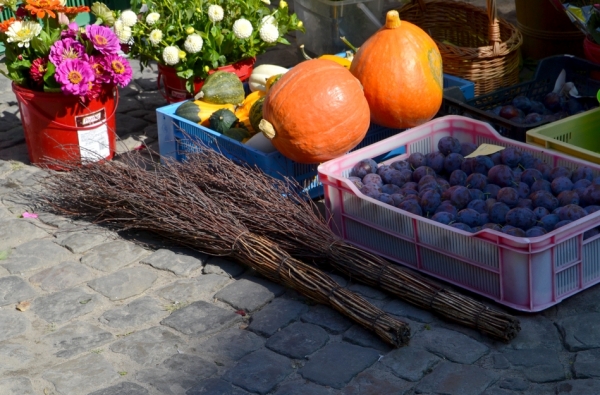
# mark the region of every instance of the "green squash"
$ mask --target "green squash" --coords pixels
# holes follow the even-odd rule
[[[250,110],[249,115],[250,124],[255,132],[259,132],[260,130],[258,126],[263,117],[262,114],[262,110],[265,97],[261,97],[253,104]]]
[[[226,104],[228,103],[237,105],[243,102],[245,95],[243,84],[235,73],[233,73],[222,71],[217,71],[206,78],[202,87],[196,98],[199,98],[208,103],[221,104]]]
[[[200,123],[201,119],[199,115],[199,109],[198,105],[193,102],[195,101],[187,101],[182,104],[176,109],[175,114],[176,115],[195,123]]]
[[[251,137],[251,135],[247,129],[241,128],[231,128],[223,133],[223,135],[231,138],[237,141],[242,142],[246,139]]]
[[[210,116],[209,120],[210,128],[215,131],[221,134],[233,127],[238,121],[238,119],[233,112],[227,109],[221,109],[216,111]]]

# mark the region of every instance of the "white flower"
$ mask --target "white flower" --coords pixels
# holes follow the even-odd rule
[[[149,39],[150,43],[154,46],[158,46],[161,41],[163,37],[163,35],[162,31],[158,29],[155,29],[151,31],[149,35]]]
[[[146,17],[146,23],[151,26],[155,24],[160,18],[160,14],[156,12],[150,12]]]
[[[270,0],[260,0],[265,4],[270,5],[270,3],[271,5]]]
[[[18,43],[18,47],[23,47],[28,48],[32,39],[40,34],[42,27],[40,23],[31,21],[14,21],[5,33],[8,37],[6,42],[14,42]]]
[[[224,11],[222,7],[218,5],[210,5],[208,9],[208,16],[210,21],[214,23],[214,22],[218,22],[222,20],[224,15]]]
[[[264,25],[269,24],[277,26],[277,21],[274,16],[270,15],[266,15],[268,16],[264,16],[261,21],[261,26]]]
[[[203,40],[201,36],[197,34],[190,34],[192,35],[188,35],[184,43],[184,49],[189,53],[193,54],[201,51],[203,44]]]
[[[234,22],[233,27],[233,32],[235,36],[239,39],[246,39],[250,37],[253,31],[253,28],[251,22],[243,18],[241,18]]]
[[[121,13],[120,18],[124,25],[128,27],[134,26],[137,22],[137,16],[134,11],[128,10],[126,10]]]
[[[179,61],[179,50],[177,47],[173,46],[167,46],[163,51],[162,57],[163,57],[164,62],[168,65],[176,65]]]
[[[115,29],[115,33],[119,39],[120,43],[125,44],[130,42],[132,38],[132,32],[131,27],[122,25],[120,29]]]
[[[265,24],[260,28],[259,33],[260,37],[264,42],[269,43],[273,43],[277,41],[279,37],[279,33],[278,29],[275,25],[271,24]]]

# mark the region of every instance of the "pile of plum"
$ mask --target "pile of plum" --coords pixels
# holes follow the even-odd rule
[[[348,177],[365,195],[408,212],[469,232],[475,233],[485,229],[502,232],[516,237],[538,237],[579,219],[600,209],[600,177],[595,179],[591,168],[583,166],[574,170],[564,167],[552,167],[528,153],[509,147],[488,156],[464,157],[472,153],[478,146],[470,143],[461,143],[453,137],[443,137],[438,144],[439,151],[427,154],[413,153],[407,159],[380,166],[372,159],[362,160],[353,167]],[[595,228],[584,233],[584,239],[600,233],[599,229]]]
[[[552,92],[550,92],[540,101],[532,100],[524,96],[518,96],[514,98],[510,104],[498,106],[486,112],[506,119],[519,124],[534,124],[542,121],[551,122],[588,110],[592,108],[589,101],[584,101],[574,97],[569,97]]]

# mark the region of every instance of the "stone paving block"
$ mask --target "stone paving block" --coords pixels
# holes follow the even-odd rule
[[[16,247],[17,245],[25,243],[32,240],[45,238],[49,234],[25,219],[19,218],[16,219],[10,219],[0,220],[0,250]]]
[[[341,395],[382,395],[387,394],[392,395],[401,395],[408,394],[414,383],[403,380],[389,373],[379,370],[373,369],[369,369],[359,374],[345,387],[341,390]]]
[[[262,349],[243,357],[235,367],[227,371],[223,376],[224,379],[239,387],[251,392],[263,395],[269,393],[278,384],[293,372],[291,361],[287,358],[268,350]]]
[[[197,301],[172,313],[170,316],[162,320],[161,323],[187,335],[202,336],[207,336],[229,327],[242,320],[241,316],[233,312],[204,301]]]
[[[554,394],[559,395],[585,395],[600,394],[600,380],[590,379],[584,380],[570,380],[560,383],[556,385]]]
[[[149,395],[148,390],[138,384],[130,382],[122,382],[122,383],[99,390],[87,395]]]
[[[304,322],[321,326],[330,333],[335,334],[340,334],[346,331],[353,325],[352,321],[328,306],[321,305],[317,305],[310,308],[306,313],[302,314],[301,319]]]
[[[531,367],[524,369],[523,372],[529,381],[536,383],[543,383],[561,381],[566,378],[564,368],[561,363],[544,363],[546,364]]]
[[[212,378],[204,381],[187,391],[184,395],[248,395],[249,393],[237,387],[235,387],[230,383],[225,381],[218,378]]]
[[[438,357],[422,349],[416,347],[408,346],[391,351],[381,359],[381,363],[390,368],[393,374],[403,379],[410,381],[418,381],[434,367],[440,360]]]
[[[530,384],[527,380],[521,377],[506,377],[499,380],[496,385],[501,388],[513,391],[524,391],[529,388]]]
[[[29,320],[21,313],[15,310],[8,310],[4,309],[0,311],[0,342],[13,338],[25,332],[30,326]]]
[[[426,310],[422,309],[398,299],[392,299],[390,302],[383,306],[382,310],[393,315],[401,317],[405,317],[418,322],[427,323],[432,323],[435,319],[434,315],[430,312]]]
[[[32,284],[37,284],[44,290],[48,292],[54,292],[75,286],[81,283],[91,280],[94,276],[91,270],[77,261],[70,261],[68,262],[63,262],[53,267],[41,271],[30,277],[29,280]]]
[[[297,322],[286,327],[269,338],[266,343],[266,347],[278,353],[294,359],[304,359],[324,346],[329,341],[329,336],[324,329],[316,325]]]
[[[503,354],[506,358],[513,366],[528,367],[532,367],[542,365],[549,363],[559,363],[559,355],[556,351],[544,349],[533,349],[531,350],[506,350]]]
[[[24,280],[20,277],[16,276],[7,276],[5,277],[0,277],[0,307],[11,304],[30,299],[37,295],[32,287]]]
[[[145,109],[148,110],[155,111],[156,108],[164,105],[165,100],[161,93],[156,91],[147,91],[143,92],[135,97],[143,104]]]
[[[263,347],[266,341],[259,336],[251,332],[235,328],[231,328],[220,332],[206,340],[191,350],[193,352],[222,363],[229,361],[236,361],[253,352]]]
[[[126,114],[122,114],[116,113],[116,121],[119,126],[117,130],[117,135],[122,136],[130,134],[143,129],[149,124],[142,119],[137,118],[130,116]]]
[[[134,97],[120,96],[119,100],[119,104],[117,109],[118,113],[129,113],[135,110],[143,109],[143,105]],[[131,92],[135,94],[137,93]]]
[[[243,310],[247,312],[252,312],[267,304],[277,296],[281,295],[285,292],[285,288],[270,281],[258,278],[243,278],[228,285],[215,294],[215,298],[229,304],[236,310]]]
[[[504,355],[500,354],[496,354],[492,356],[493,366],[496,369],[506,369],[510,368],[510,365],[508,361]]]
[[[461,333],[442,328],[435,328],[435,330],[426,330],[418,333],[411,341],[411,345],[423,347],[430,352],[454,362],[469,364],[473,363],[489,352],[489,348],[473,339]]]
[[[273,335],[278,330],[288,325],[302,314],[308,310],[308,305],[300,301],[283,298],[276,298],[260,310],[256,312],[252,315],[251,322],[248,329],[266,337]]]
[[[216,274],[235,278],[240,276],[246,271],[246,267],[235,262],[229,259],[224,258],[220,257],[211,257],[205,264],[203,270],[203,274]]]
[[[179,395],[199,384],[204,380],[212,376],[217,372],[217,368],[215,364],[199,357],[187,354],[176,354],[163,362],[160,367],[139,371],[136,375],[136,379],[140,382],[147,383],[158,390],[161,395]]]
[[[0,343],[0,374],[9,371],[16,371],[25,368],[34,358],[33,353],[24,345],[7,343],[9,342]]]
[[[46,321],[52,323],[60,323],[65,322],[91,312],[99,302],[99,297],[97,294],[89,293],[80,288],[70,288],[56,293],[39,297],[33,301],[31,309],[34,313]]]
[[[43,373],[42,377],[52,383],[60,395],[81,395],[81,388],[89,390],[110,384],[115,381],[120,377],[113,367],[101,354],[93,353],[88,353],[80,357],[50,368]]]
[[[330,343],[313,355],[299,372],[303,377],[318,384],[340,389],[342,388],[359,373],[363,371],[375,363],[379,357],[379,353],[375,350],[346,343]]]
[[[91,288],[105,296],[111,300],[123,300],[140,294],[152,286],[158,277],[156,273],[148,269],[141,267],[133,267],[123,269],[103,277],[92,280],[88,284]]]
[[[155,294],[171,302],[192,302],[200,300],[208,301],[212,301],[215,294],[232,280],[224,276],[213,274],[207,274],[191,279],[178,280],[160,289]]]
[[[139,262],[147,264],[157,269],[170,271],[171,272],[178,276],[187,276],[196,270],[202,268],[203,262],[196,258],[189,256],[178,254],[166,249],[160,249],[144,258]]]
[[[379,337],[372,332],[359,325],[354,325],[344,333],[342,338],[344,341],[364,347],[371,348],[378,350],[384,353],[391,351],[392,347],[379,338]]]
[[[593,350],[582,351],[577,353],[573,365],[573,371],[576,378],[596,378],[600,377],[600,349],[591,349]]]
[[[135,244],[121,240],[117,240],[111,242],[98,245],[94,247],[90,250],[81,258],[81,262],[95,269],[106,272],[112,272],[137,261],[148,254],[150,252]]]
[[[19,218],[17,216],[4,207],[0,207],[0,220],[11,219]]]
[[[559,332],[554,323],[547,318],[540,315],[532,316],[520,316],[519,319],[521,326],[521,330],[516,338],[506,345],[515,349],[549,349],[559,351],[563,348]]]
[[[330,395],[334,394],[333,389],[317,385],[307,381],[303,380],[301,381],[287,381],[279,386],[277,388],[273,395],[308,395],[306,394],[315,395]]]
[[[4,266],[11,274],[20,274],[54,265],[59,262],[73,259],[75,256],[68,250],[56,244],[50,239],[42,239],[27,242],[16,247],[11,253],[8,259],[4,261],[0,261],[0,265]]]
[[[97,246],[111,241],[115,236],[108,232],[103,233],[99,231],[93,232],[79,232],[71,233],[62,238],[58,242],[58,244],[66,248],[76,254],[81,254]]]
[[[564,318],[557,321],[556,324],[559,329],[564,340],[565,347],[572,352],[595,348],[600,348],[600,313],[588,313]]]
[[[0,394],[13,395],[35,395],[35,393],[31,382],[29,378],[25,377],[15,377],[13,378],[0,379]]]
[[[178,348],[183,346],[184,342],[180,337],[175,335],[165,328],[159,327],[153,327],[148,329],[136,332],[123,337],[110,345],[110,350],[116,353],[125,354],[134,361],[146,367],[153,367],[170,356],[177,352]]]
[[[38,213],[38,220],[42,223],[51,226],[56,227],[60,224],[64,222],[69,220],[65,217],[50,213]]]
[[[479,395],[494,382],[498,379],[498,375],[493,371],[483,369],[477,366],[459,364],[443,361],[428,375],[423,378],[415,388],[417,393],[426,393],[450,395]]]
[[[100,323],[116,328],[123,328],[140,326],[150,321],[165,317],[168,313],[161,305],[157,299],[149,296],[145,296],[135,300],[125,306],[116,308],[105,312],[99,319]]]
[[[44,337],[42,341],[47,344],[51,345],[58,350],[55,355],[61,358],[70,358],[83,352],[88,352],[101,346],[113,340],[113,335],[109,332],[103,330],[98,327],[88,323],[75,321],[64,326]]]

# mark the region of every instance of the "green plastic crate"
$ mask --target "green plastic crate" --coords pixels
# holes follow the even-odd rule
[[[580,114],[576,115],[529,130],[526,134],[526,141],[528,144],[540,146],[567,154],[571,156],[595,163],[600,164],[600,107]]]

